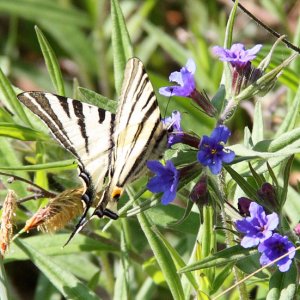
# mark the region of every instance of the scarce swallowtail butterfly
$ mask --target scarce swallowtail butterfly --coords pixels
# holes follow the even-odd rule
[[[117,201],[126,185],[140,176],[145,169],[146,161],[159,158],[166,147],[167,141],[167,131],[161,120],[160,112],[155,94],[151,83],[141,61],[136,58],[131,58],[127,63],[124,75],[120,98],[116,115],[95,106],[73,99],[49,93],[33,91],[19,94],[18,99],[44,122],[61,145],[75,156],[78,162],[79,175],[86,187],[85,192],[82,197],[85,207],[84,212],[70,238],[85,225],[87,213],[93,202],[98,204],[91,215],[101,217],[106,216],[112,219],[117,219]]]

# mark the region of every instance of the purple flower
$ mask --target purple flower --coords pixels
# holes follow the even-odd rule
[[[291,251],[295,250],[295,246],[290,242],[286,236],[282,236],[278,233],[274,233],[271,237],[261,242],[258,247],[258,251],[263,254],[260,258],[260,263],[262,266],[267,264],[287,253]],[[290,266],[295,255],[295,252],[291,252],[289,255],[283,258],[276,262],[278,267],[281,272],[285,272],[289,270]]]
[[[173,96],[178,96],[189,97],[195,89],[195,84],[194,75],[196,68],[195,62],[191,59],[188,59],[186,66],[181,68],[179,72],[172,72],[169,77],[169,81],[171,82],[175,82],[179,84],[179,86],[173,86],[163,87],[158,90],[160,94],[168,97]]]
[[[245,235],[241,242],[241,246],[245,248],[253,247],[257,245],[264,240],[272,236],[272,231],[277,228],[279,221],[278,216],[275,212],[269,215],[266,215],[263,207],[259,205],[255,202],[251,202],[249,209],[250,213],[250,217],[247,217],[242,220],[236,221],[236,226],[239,231],[245,234]]]
[[[220,125],[214,129],[210,137],[206,136],[203,136],[199,146],[199,150],[197,156],[199,162],[203,165],[209,167],[212,173],[216,175],[221,171],[223,162],[228,163],[232,162],[235,156],[234,152],[230,150],[225,148],[224,145],[227,141],[232,132],[224,125]]]
[[[150,191],[154,193],[158,193],[163,192],[163,195],[161,200],[164,205],[166,205],[175,199],[176,195],[177,187],[179,179],[179,173],[171,160],[168,160],[165,166],[158,161],[148,161],[147,166],[152,172],[156,174],[156,175],[148,181],[147,187]]]
[[[183,136],[183,132],[181,126],[181,115],[179,111],[173,111],[171,117],[167,117],[164,119],[162,121],[168,129],[168,147],[171,147],[173,144],[181,142]]]
[[[241,68],[245,67],[248,63],[256,57],[256,55],[260,50],[262,46],[263,45],[257,45],[252,48],[248,50],[246,50],[244,45],[240,43],[236,43],[238,44],[233,44],[230,49],[226,49],[219,46],[214,46],[212,50],[214,54],[218,56],[221,61],[230,62],[233,67]]]

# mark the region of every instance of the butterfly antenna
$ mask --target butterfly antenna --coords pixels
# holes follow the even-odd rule
[[[166,118],[166,116],[168,108],[171,98],[171,95],[168,99],[168,100],[164,113],[164,118]]]
[[[278,38],[280,38],[282,35],[271,28],[264,23],[247,10],[242,4],[238,3],[238,7],[246,14],[258,24],[274,36]],[[282,41],[287,47],[299,53],[300,53],[300,48],[296,46],[290,42],[285,38],[283,38]],[[232,2],[235,2],[235,0],[232,0]]]
[[[88,222],[90,220],[86,220],[86,216],[89,209],[89,207],[87,206],[84,211],[84,212],[79,221],[75,227],[73,231],[67,241],[63,246],[64,247],[72,240],[77,233],[79,233]]]

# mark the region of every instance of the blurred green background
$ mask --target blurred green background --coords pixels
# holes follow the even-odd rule
[[[34,28],[35,24],[41,29],[57,56],[65,80],[66,95],[75,98],[80,97],[77,86],[85,87],[112,99],[116,99],[111,41],[110,1],[98,0],[73,1],[69,0],[0,0],[0,67],[17,90],[39,90],[55,92],[45,65]],[[198,88],[203,89],[211,97],[217,92],[221,78],[223,65],[211,53],[211,46],[222,45],[228,15],[233,4],[230,0],[210,1],[190,0],[178,1],[174,0],[160,1],[156,0],[134,1],[120,1],[134,49],[134,54],[144,62],[156,91],[159,87],[167,85],[170,72],[177,70],[191,57],[195,60],[197,66],[196,77]],[[100,254],[102,264],[97,255],[91,256],[88,251],[80,259],[75,252],[67,257],[57,255],[57,263],[69,266],[70,271],[90,284],[96,286],[96,292],[104,299],[112,299],[113,271],[108,270],[115,260],[110,253]],[[30,261],[20,259],[6,265],[14,300],[41,299],[62,299],[55,289]],[[299,23],[300,1],[269,0],[241,2],[254,14],[274,29],[287,35],[289,39],[299,45]],[[53,142],[45,145],[39,143],[36,147],[29,143],[17,141],[9,143],[1,137],[1,147],[0,166],[15,166],[21,163],[28,165],[36,163],[63,160],[72,157]],[[300,65],[299,60],[293,63],[280,84],[265,97],[263,102],[267,134],[272,134],[285,116],[289,98],[299,85]],[[183,119],[183,127],[199,135],[208,134],[214,125],[212,121],[193,106],[189,100],[177,97],[169,101],[157,94],[162,113],[167,115],[174,109],[184,112]],[[257,62],[270,48],[276,39],[260,27],[247,16],[240,12],[237,17],[234,28],[233,42],[241,42],[250,47],[259,42],[265,46]],[[131,287],[137,299],[172,299],[165,284],[157,285],[144,275],[142,269],[136,266],[133,271],[136,275]],[[73,171],[46,174],[46,172],[29,173],[24,171],[17,174],[37,181],[46,188],[59,191],[76,185],[77,177]],[[241,141],[244,126],[251,127],[254,107],[253,101],[245,101],[230,122],[230,126],[233,130],[232,141]],[[186,236],[182,239],[174,239],[179,252],[183,254],[192,245],[191,240],[196,233],[190,227]],[[148,250],[143,249],[142,245],[145,241],[140,232],[131,232],[136,238],[132,247],[135,252],[142,253],[142,258],[152,257]],[[287,47],[281,45],[275,50],[274,63],[283,61],[288,55]],[[11,111],[0,93],[0,105]],[[294,170],[291,179],[296,184],[299,170]],[[23,223],[28,217],[27,212],[18,212]],[[1,201],[5,196],[5,182],[1,186]],[[30,209],[35,210],[41,204],[31,204]],[[65,242],[63,238],[57,241],[57,248]],[[118,226],[108,235],[113,239]],[[146,296],[140,288],[149,286]],[[27,190],[23,186],[22,193],[18,196],[24,196]],[[98,272],[101,264],[104,271]],[[36,155],[47,151],[47,155]],[[43,126],[42,131],[48,132]],[[135,223],[135,219],[128,222]],[[154,217],[157,211],[153,210]]]

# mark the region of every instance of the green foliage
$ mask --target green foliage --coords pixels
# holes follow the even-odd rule
[[[223,44],[228,48],[234,43],[246,40],[255,45],[262,30],[254,24],[256,35],[241,28],[236,18],[247,18],[239,13],[236,2],[228,16],[217,1],[203,2],[190,0],[171,3],[164,1],[104,1],[0,0],[1,20],[8,29],[0,43],[0,200],[5,198],[7,189],[13,189],[21,200],[32,199],[19,204],[14,221],[14,229],[18,231],[7,254],[0,261],[0,299],[21,299],[15,292],[20,284],[12,287],[12,274],[5,275],[5,269],[14,263],[15,273],[24,261],[29,261],[39,269],[35,290],[29,291],[34,299],[55,299],[63,296],[69,299],[189,299],[196,295],[197,299],[247,299],[250,292],[254,299],[294,299],[299,296],[297,263],[299,259],[298,253],[289,272],[281,273],[275,267],[261,270],[257,248],[244,249],[237,242],[240,238],[233,225],[236,218],[242,218],[236,211],[230,212],[239,197],[246,196],[272,210],[280,213],[281,233],[288,235],[293,242],[300,242],[291,229],[299,222],[300,210],[298,188],[289,180],[299,172],[300,133],[299,122],[300,94],[298,61],[280,42],[275,48],[272,36],[265,39],[263,48],[254,63],[256,67],[265,57],[272,58],[262,77],[242,90],[238,95],[232,95],[232,73],[228,63],[221,65],[211,53],[210,46]],[[22,230],[26,221],[47,203],[43,196],[38,194],[33,185],[29,190],[28,180],[57,193],[80,186],[76,173],[77,162],[69,153],[53,142],[46,127],[21,105],[16,96],[22,90],[44,90],[72,98],[72,90],[79,100],[116,114],[126,61],[135,55],[143,60],[155,90],[168,84],[167,75],[183,66],[191,56],[196,62],[196,86],[207,93],[218,112],[217,120],[207,116],[189,99],[175,96],[169,100],[157,94],[162,116],[168,116],[175,109],[182,112],[182,129],[197,138],[209,134],[219,120],[226,122],[233,132],[230,149],[236,153],[236,159],[229,165],[225,165],[221,177],[214,176],[196,161],[197,149],[179,143],[164,153],[164,160],[171,159],[178,168],[190,167],[178,186],[176,204],[164,206],[160,203],[161,194],[152,195],[146,188],[146,178],[141,178],[128,187],[119,202],[119,220],[93,220],[63,249],[77,219],[61,232],[51,235],[33,230],[30,236]],[[190,192],[204,174],[208,177],[208,198],[202,203],[191,203]],[[287,27],[286,3],[281,0],[275,3],[263,0],[263,5]],[[275,190],[278,201],[276,209],[262,200],[257,192],[265,182],[271,183]],[[223,292],[245,277],[248,281],[221,296]],[[277,98],[283,87],[289,91],[284,103]],[[25,178],[10,183],[4,173]],[[232,100],[232,115],[222,115]],[[279,125],[272,123],[272,114],[283,120]],[[241,109],[243,105],[251,108],[251,118]],[[294,39],[299,43],[300,22]]]

